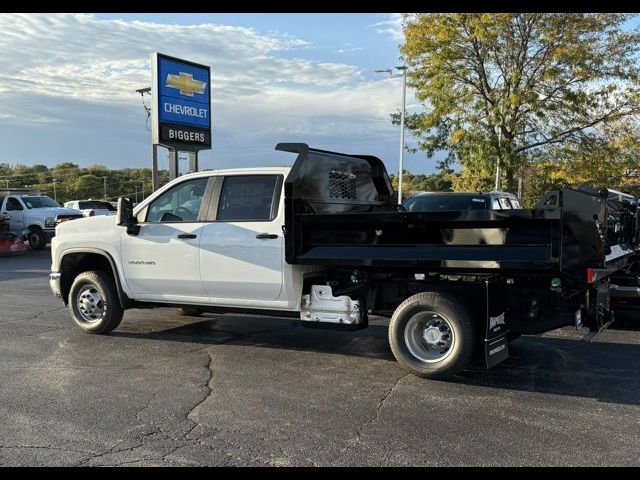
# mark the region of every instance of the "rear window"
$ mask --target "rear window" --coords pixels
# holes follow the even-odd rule
[[[471,196],[435,195],[423,195],[412,197],[405,202],[404,207],[409,211],[415,212],[428,211],[453,210],[480,209],[487,209],[487,199],[483,197]]]
[[[86,209],[94,209],[94,210],[98,209],[112,211],[116,211],[115,207],[108,202],[100,201],[95,201],[79,201],[79,209],[83,210]]]

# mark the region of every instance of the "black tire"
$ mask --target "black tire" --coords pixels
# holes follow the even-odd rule
[[[203,312],[197,308],[193,307],[183,307],[181,308],[177,308],[176,311],[179,315],[184,316],[189,316],[196,317],[201,316]]]
[[[120,304],[114,280],[109,273],[102,271],[88,271],[80,274],[74,280],[69,293],[68,304],[73,320],[84,332],[96,334],[105,334],[111,332],[120,324],[124,312]],[[92,311],[97,318],[90,318],[89,314],[92,304],[98,307]],[[85,312],[81,311],[80,303],[82,295],[86,295],[83,305]]]
[[[33,227],[29,229],[28,236],[28,240],[30,247],[34,250],[41,250],[45,248],[46,244],[46,239],[44,234],[39,227]]]
[[[459,300],[446,294],[431,292],[424,292],[411,296],[398,306],[391,319],[389,327],[389,342],[394,356],[401,365],[416,375],[425,378],[443,378],[456,374],[469,364],[476,350],[478,334],[471,316],[465,308],[461,306]],[[438,346],[430,345],[427,341],[428,330],[434,330],[435,339],[431,334],[431,341],[439,340]]]

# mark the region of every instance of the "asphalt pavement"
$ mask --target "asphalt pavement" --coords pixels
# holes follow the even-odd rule
[[[93,466],[137,465],[352,466],[640,465],[640,313],[619,313],[614,327],[586,343],[571,327],[536,336],[524,336],[512,343],[510,359],[488,371],[479,363],[449,381],[430,381],[408,374],[394,361],[387,342],[386,319],[375,319],[368,329],[350,333],[304,328],[292,320],[233,315],[206,315],[199,318],[181,317],[171,309],[128,310],[120,327],[107,337],[85,334],[74,325],[64,305],[54,298],[48,286],[50,250],[0,260],[0,465]]]

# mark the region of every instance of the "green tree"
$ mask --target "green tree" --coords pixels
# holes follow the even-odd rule
[[[640,34],[622,27],[632,16],[627,14],[543,13],[491,14],[458,14],[422,13],[406,15],[404,19],[405,42],[400,48],[408,67],[408,80],[420,101],[424,103],[424,112],[407,116],[407,125],[419,140],[419,148],[432,155],[440,149],[450,152],[444,164],[452,165],[456,161],[470,172],[463,172],[459,183],[470,186],[472,179],[479,175],[484,185],[499,161],[505,183],[502,189],[515,190],[517,174],[538,155],[548,156],[569,143],[597,137],[598,131],[594,127],[621,119],[638,112],[640,106],[638,55],[640,48]]]

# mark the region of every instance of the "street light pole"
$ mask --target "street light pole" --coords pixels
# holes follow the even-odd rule
[[[144,192],[144,182],[140,185],[142,185],[142,198],[141,200],[143,201],[145,197]]]
[[[57,179],[53,178],[54,195],[54,200],[57,201],[57,195],[56,184],[56,180]]]
[[[405,121],[406,99],[406,66],[405,65],[394,67],[403,73],[393,75],[391,69],[374,70],[377,73],[388,73],[389,78],[403,78],[402,91],[402,108],[400,118],[400,143],[398,189],[398,204],[402,204],[402,192],[403,170],[405,143]]]
[[[107,201],[106,183],[107,176],[103,176],[103,188],[104,192],[103,193],[104,197],[104,201]]]
[[[403,87],[402,88],[402,95],[401,128],[400,154],[399,167],[399,179],[398,200],[398,204],[402,204],[402,190],[403,170],[404,150],[405,142],[404,138],[405,132],[405,115],[406,93],[406,69],[405,65],[400,67],[396,67],[397,69],[402,70]]]
[[[138,186],[135,186],[135,202],[137,205],[138,201]]]

